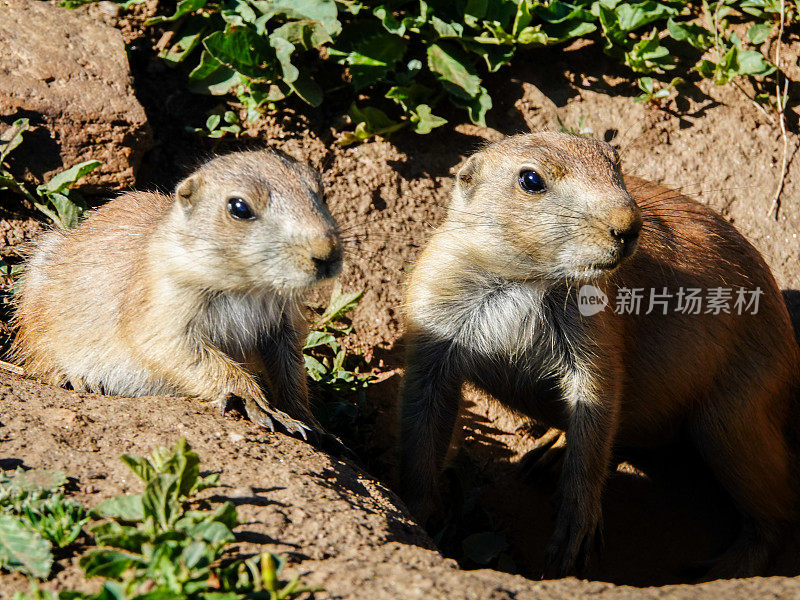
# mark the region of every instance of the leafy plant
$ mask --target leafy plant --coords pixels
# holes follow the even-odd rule
[[[15,600],[283,600],[320,589],[304,586],[297,577],[286,581],[281,578],[286,560],[269,552],[239,560],[223,557],[225,549],[235,539],[232,530],[238,523],[235,507],[229,501],[209,509],[194,496],[204,489],[218,485],[217,474],[202,476],[199,470],[199,458],[182,438],[171,448],[156,448],[148,459],[123,455],[122,460],[146,485],[142,494],[118,496],[100,503],[90,514],[101,521],[89,528],[96,544],[83,554],[79,562],[87,577],[106,578],[100,591],[93,594],[74,591],[45,592],[33,581],[29,592],[15,594]],[[46,556],[44,540],[35,538],[33,527],[43,519],[25,520],[32,508],[59,500],[61,505],[70,504],[71,509],[58,514],[77,514],[72,501],[65,501],[59,490],[67,480],[61,472],[20,471],[0,482],[0,565],[22,571],[41,579],[47,577],[52,564],[52,554]],[[75,527],[79,532],[88,519],[81,507],[79,520],[73,519],[72,527],[43,527],[44,531],[56,532],[66,544],[73,543]]]
[[[181,438],[172,449],[158,447],[148,459],[123,455],[122,460],[146,485],[142,495],[119,496],[101,503],[93,512],[93,516],[108,519],[90,529],[98,545],[81,556],[80,564],[87,576],[107,577],[106,589],[132,597],[145,591],[155,598],[200,598],[210,600],[240,600],[259,597],[265,591],[270,599],[288,598],[311,590],[294,579],[284,585],[278,581],[285,559],[269,554],[226,562],[225,566],[219,566],[224,547],[235,539],[232,530],[238,523],[235,507],[228,501],[211,510],[191,509],[196,492],[218,485],[217,474],[200,476],[198,455]]]
[[[63,472],[38,470],[24,471],[20,469],[10,474],[0,473],[0,567],[41,578],[48,577],[53,561],[53,546],[63,548],[73,543],[81,533],[83,527],[89,520],[87,513],[80,505],[65,497],[62,490],[67,481]]]
[[[322,394],[321,402],[317,403],[318,412],[325,412],[321,419],[329,425],[334,421],[343,419],[353,421],[358,406],[350,401],[353,394],[357,395],[357,404],[364,400],[364,391],[374,378],[371,374],[360,373],[357,366],[351,364],[360,362],[360,357],[348,353],[348,349],[340,340],[352,333],[353,327],[351,323],[346,322],[346,315],[355,308],[363,295],[363,292],[343,293],[338,283],[333,290],[327,307],[320,317],[313,323],[304,346],[304,358],[307,372]]]
[[[74,183],[102,164],[98,161],[94,160],[82,162],[58,174],[44,184],[37,186],[34,192],[30,191],[23,182],[17,180],[6,165],[6,160],[12,151],[22,143],[24,133],[30,129],[29,119],[23,118],[15,121],[0,137],[0,190],[9,190],[22,196],[48,217],[58,226],[65,229],[75,227],[86,208],[86,203],[78,193],[70,189]]]
[[[576,126],[569,125],[562,121],[560,117],[556,117],[559,128],[559,132],[564,133],[568,133],[574,135],[589,135],[593,134],[593,129],[586,125],[587,115],[581,115]]]
[[[637,85],[643,92],[634,98],[634,102],[641,103],[649,103],[659,105],[663,100],[668,99],[678,85],[682,84],[684,80],[678,77],[674,78],[666,85],[659,84],[649,77],[642,77],[637,80]]]
[[[746,49],[730,27],[734,19],[751,24],[747,36],[753,46],[764,42],[780,12],[777,0],[719,0],[700,4],[677,0],[382,0],[225,0],[179,0],[171,13],[148,20],[148,25],[169,28],[171,42],[159,55],[169,64],[187,69],[190,90],[216,95],[233,95],[247,107],[249,120],[256,119],[261,109],[294,94],[315,107],[330,95],[349,95],[352,130],[343,133],[338,141],[344,145],[407,128],[424,135],[447,121],[435,113],[443,99],[464,110],[473,123],[482,124],[493,103],[482,77],[510,64],[518,51],[564,43],[572,39],[592,36],[599,41],[604,51],[638,74],[661,74],[678,66],[679,46],[712,53],[695,63],[696,72],[723,85],[738,77],[764,77],[775,69],[757,49]],[[791,1],[786,18],[797,19],[797,8]],[[698,6],[707,23],[697,23]],[[65,0],[68,6],[85,0]]]
[[[237,137],[242,131],[241,123],[238,114],[231,110],[227,110],[221,115],[216,113],[209,116],[206,121],[204,128],[187,127],[186,129],[190,132],[196,133],[211,138],[221,138],[230,133]]]
[[[17,264],[11,264],[0,258],[0,305],[6,305],[10,304],[10,298],[15,292],[16,282],[24,270],[24,265],[19,263]]]

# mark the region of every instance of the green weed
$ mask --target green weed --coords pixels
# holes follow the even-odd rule
[[[45,579],[49,575],[53,561],[53,547],[64,548],[75,541],[89,519],[84,508],[64,496],[63,489],[67,482],[65,474],[59,471],[24,471],[20,469],[10,474],[0,473],[0,567]]]
[[[678,77],[674,78],[666,85],[659,84],[649,77],[642,77],[637,80],[637,85],[643,92],[634,98],[634,102],[641,103],[648,103],[658,105],[665,100],[670,97],[678,85],[684,83],[683,79]]]
[[[242,131],[241,123],[238,114],[234,111],[228,110],[221,114],[215,113],[210,115],[207,119],[204,127],[200,128],[190,127],[186,127],[187,131],[211,138],[222,138],[229,134],[238,137]]]
[[[363,361],[357,353],[350,353],[341,340],[353,332],[353,324],[347,321],[347,315],[357,306],[364,292],[343,293],[337,284],[333,290],[326,309],[312,325],[304,347],[304,357],[307,372],[313,383],[315,400],[315,414],[324,424],[335,430],[344,425],[353,425],[358,414],[358,407],[364,402],[364,392],[374,378],[371,374],[358,372],[360,365]]]
[[[695,62],[683,66],[721,85],[738,78],[765,77],[776,69],[758,49],[775,26],[780,14],[779,0],[720,0],[700,3],[683,0],[376,0],[180,0],[171,13],[150,19],[147,25],[170,29],[173,42],[159,54],[170,65],[186,68],[190,90],[215,95],[233,95],[244,104],[252,121],[262,108],[294,94],[315,107],[329,96],[351,99],[349,114],[354,129],[341,134],[339,141],[343,146],[408,127],[424,135],[447,121],[434,113],[444,100],[464,110],[470,121],[482,125],[493,101],[483,82],[484,75],[510,65],[519,51],[560,44],[578,38],[594,38],[606,53],[637,74],[662,74],[679,66],[678,56],[700,52]],[[788,23],[798,19],[798,1],[787,2],[783,13]],[[747,44],[730,28],[735,22],[748,25]],[[63,0],[61,5],[74,6],[88,0]],[[137,0],[117,1],[128,7]]]
[[[213,507],[194,496],[204,489],[218,485],[218,474],[201,475],[197,455],[182,438],[171,448],[157,448],[147,459],[123,455],[122,460],[146,485],[142,494],[117,496],[101,503],[90,513],[98,522],[88,528],[94,543],[80,558],[79,564],[87,577],[105,578],[101,591],[91,594],[75,591],[45,592],[33,581],[29,592],[15,594],[15,600],[283,600],[320,589],[306,587],[297,579],[281,580],[285,559],[269,553],[238,559],[227,558],[224,553],[235,538],[232,530],[239,523],[235,508],[229,501]],[[61,472],[19,471],[0,480],[0,567],[21,571],[39,579],[47,579],[53,563],[50,543],[67,546],[75,541],[89,518],[85,510],[60,492],[67,479]]]
[[[86,203],[78,193],[70,189],[74,183],[102,164],[95,160],[82,162],[60,173],[31,192],[24,183],[15,178],[8,168],[6,161],[12,151],[22,143],[24,133],[30,129],[29,119],[22,118],[15,121],[0,137],[0,190],[8,190],[22,196],[32,205],[47,216],[60,228],[74,228],[86,209]]]
[[[569,125],[563,121],[562,121],[560,117],[556,117],[559,128],[559,132],[564,133],[568,133],[574,135],[579,135],[583,136],[590,135],[594,133],[593,129],[586,125],[587,115],[580,115],[577,125]]]

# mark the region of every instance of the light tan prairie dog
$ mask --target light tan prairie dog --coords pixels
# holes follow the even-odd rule
[[[128,396],[167,394],[196,396],[217,402],[224,408],[232,395],[242,399],[250,419],[272,429],[273,421],[302,434],[316,423],[309,410],[302,348],[307,328],[299,302],[303,290],[339,273],[342,254],[337,226],[325,206],[320,177],[313,169],[283,154],[268,151],[238,152],[212,159],[178,185],[173,196],[140,192],[126,193],[94,211],[74,231],[51,231],[38,238],[27,262],[15,315],[18,330],[11,355],[22,363],[27,373],[57,385],[71,384],[73,388]]]
[[[783,300],[763,257],[727,222],[703,205],[662,187],[620,175],[618,156],[609,144],[566,134],[539,133],[510,137],[474,154],[457,174],[448,215],[418,259],[408,282],[406,302],[408,361],[402,397],[401,475],[405,496],[412,510],[424,515],[437,503],[438,475],[450,441],[464,381],[472,383],[522,413],[566,431],[566,449],[559,485],[556,529],[547,553],[549,574],[564,575],[580,567],[589,552],[601,515],[601,499],[614,448],[654,446],[686,433],[735,502],[744,520],[740,538],[715,566],[712,575],[751,575],[765,570],[783,535],[797,525],[798,510],[798,458],[795,452],[796,402],[800,394],[800,354]],[[607,296],[610,306],[594,314],[581,304],[581,286],[590,284]],[[677,310],[695,288],[707,299],[699,314]],[[728,311],[716,311],[711,300],[717,289],[730,290]],[[623,309],[626,288],[644,297],[639,311]],[[651,290],[669,303],[650,306]],[[761,290],[755,315],[750,291]],[[735,304],[741,289],[749,307]]]

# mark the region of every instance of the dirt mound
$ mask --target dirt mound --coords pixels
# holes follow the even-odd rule
[[[232,414],[222,418],[209,404],[178,398],[118,398],[55,389],[13,376],[1,375],[0,380],[0,427],[3,455],[0,468],[41,467],[62,469],[75,479],[77,500],[91,506],[112,495],[140,491],[140,485],[118,458],[122,453],[145,455],[156,445],[171,445],[177,437],[185,437],[200,456],[202,468],[221,472],[222,487],[205,492],[222,501],[229,500],[237,506],[242,524],[236,530],[241,552],[268,550],[288,553],[292,569],[310,584],[326,588],[314,597],[383,600],[415,597],[438,598],[487,598],[496,600],[587,597],[620,598],[632,597],[685,598],[714,594],[743,599],[765,593],[780,597],[800,594],[800,581],[780,578],[746,580],[645,590],[574,580],[536,582],[494,571],[462,571],[434,550],[430,538],[413,522],[395,495],[356,465],[324,455],[299,440],[279,434],[271,434]],[[47,588],[85,587],[74,556],[59,560],[56,578]],[[1,575],[0,599],[10,598],[14,591],[27,589],[27,581],[21,576]]]

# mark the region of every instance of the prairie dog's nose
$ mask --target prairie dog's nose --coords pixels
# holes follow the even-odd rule
[[[613,211],[608,219],[609,233],[614,240],[619,244],[621,253],[623,257],[630,256],[634,250],[642,227],[642,221],[639,209],[632,201],[628,201],[626,206]]]
[[[341,265],[342,252],[338,233],[334,230],[328,230],[323,233],[313,236],[310,241],[309,246],[311,259],[317,273],[320,278],[326,278],[331,277],[337,274]]]

